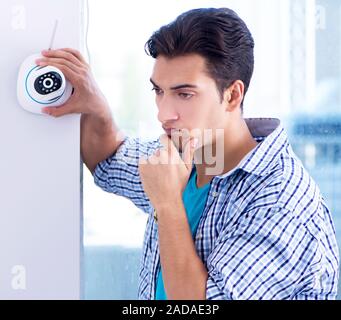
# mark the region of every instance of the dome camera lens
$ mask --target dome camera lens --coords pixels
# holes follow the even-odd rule
[[[60,75],[56,72],[53,71],[48,73],[40,75],[35,81],[34,86],[35,90],[40,94],[45,95],[56,91],[59,90],[62,85],[62,79]]]
[[[43,85],[44,87],[49,89],[49,88],[53,87],[53,82],[50,78],[46,78],[43,82]]]

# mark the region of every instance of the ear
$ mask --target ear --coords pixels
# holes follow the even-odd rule
[[[226,111],[231,112],[240,107],[242,100],[243,100],[245,87],[243,82],[240,80],[236,80],[230,87],[225,90],[224,95],[224,103],[226,107]]]

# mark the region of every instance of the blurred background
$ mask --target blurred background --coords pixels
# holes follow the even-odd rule
[[[318,184],[333,214],[339,246],[341,247],[341,25],[341,2],[337,0],[206,0],[155,0],[133,1],[89,0],[89,20],[88,43],[93,73],[111,106],[116,123],[129,135],[153,139],[164,133],[157,119],[157,110],[149,80],[154,60],[145,54],[144,45],[152,33],[161,26],[170,22],[183,12],[193,8],[206,7],[228,7],[236,11],[247,24],[255,40],[255,71],[244,105],[245,117],[276,117],[281,119],[289,134],[290,141],[295,151]],[[136,299],[140,256],[147,216],[126,199],[104,192],[94,185],[90,172],[84,167],[84,259],[85,299]]]

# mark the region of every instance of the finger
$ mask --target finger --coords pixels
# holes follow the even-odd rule
[[[160,151],[159,154],[162,152],[162,154],[166,153],[170,158],[171,156],[172,150],[172,146],[171,144],[172,142],[169,137],[165,134],[164,134],[160,136],[160,139],[159,139],[162,146],[159,150]]]
[[[72,103],[71,101],[59,107],[46,107],[41,110],[43,113],[56,118],[69,114],[77,113],[74,108]]]
[[[183,160],[188,170],[192,170],[194,154],[197,146],[198,144],[198,138],[191,138],[187,143],[184,149]]]
[[[168,137],[168,135],[164,134],[160,137],[160,141],[163,146],[165,146],[161,149],[161,153],[160,157],[162,158],[162,163],[167,164],[171,163],[172,164],[180,164],[183,162],[180,156],[179,152],[171,138]]]
[[[61,48],[63,49],[59,49],[65,51],[73,55],[80,61],[85,64],[87,64],[87,62],[83,56],[78,50],[71,48]]]
[[[175,149],[175,147],[172,141],[168,136],[169,135],[164,134],[160,136],[160,140],[159,138],[161,144],[163,148],[163,150],[170,151],[171,151],[172,147],[174,147]]]
[[[53,66],[57,68],[62,71],[62,72],[65,76],[71,83],[74,87],[78,82],[79,76],[79,74],[75,72],[71,69],[68,66],[52,62],[48,64],[49,66]],[[44,63],[41,63],[40,66],[46,66],[48,65]]]
[[[47,50],[49,51],[43,50],[42,53],[43,56],[49,58],[62,58],[74,64],[79,66],[83,66],[85,64],[77,58],[72,54],[69,52],[62,50]]]
[[[37,59],[36,62],[37,63],[40,65],[44,65],[59,64],[64,65],[68,67],[75,72],[78,73],[85,67],[77,65],[63,58],[44,58],[42,59]]]

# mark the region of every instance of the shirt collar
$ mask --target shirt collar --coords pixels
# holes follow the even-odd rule
[[[265,176],[272,167],[272,165],[276,160],[281,151],[288,146],[288,139],[279,119],[269,118],[247,118],[245,121],[253,137],[259,144],[244,157],[238,165],[231,171],[217,177],[224,178],[230,175],[237,170],[240,169],[254,175]]]

